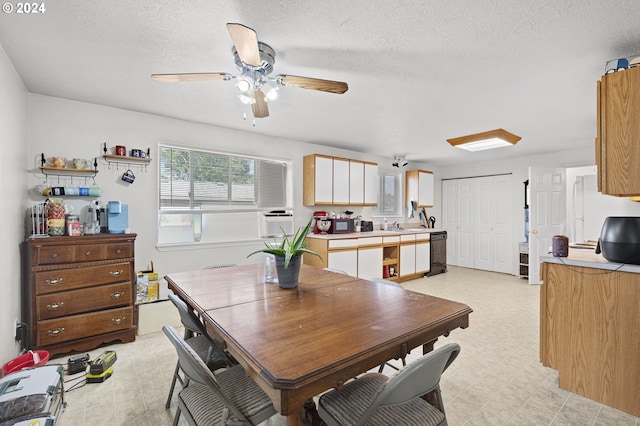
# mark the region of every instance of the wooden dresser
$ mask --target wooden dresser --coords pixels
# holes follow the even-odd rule
[[[28,324],[28,341],[24,343],[30,349],[45,349],[53,356],[72,351],[87,351],[113,341],[130,342],[135,340],[136,330],[134,320],[135,287],[136,277],[134,269],[134,245],[136,234],[100,234],[72,237],[66,236],[43,238],[28,238],[23,245],[23,321]]]

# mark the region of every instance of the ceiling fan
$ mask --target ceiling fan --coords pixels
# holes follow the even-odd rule
[[[252,105],[252,113],[255,118],[263,118],[269,115],[267,101],[275,99],[279,86],[296,87],[313,90],[342,94],[348,90],[348,85],[344,82],[281,74],[274,76],[270,76],[275,62],[275,51],[268,45],[257,40],[257,33],[252,29],[239,23],[227,23],[226,25],[234,46],[232,50],[236,67],[240,72],[239,76],[221,72],[203,73],[153,74],[151,79],[161,82],[180,82],[213,81],[219,80],[226,81],[234,80],[241,102]]]

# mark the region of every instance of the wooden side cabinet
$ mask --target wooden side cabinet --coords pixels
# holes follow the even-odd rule
[[[66,236],[43,238],[29,238],[23,244],[23,320],[28,326],[28,342],[24,342],[28,349],[45,349],[52,356],[73,351],[87,351],[112,341],[130,342],[135,340],[136,328],[134,321],[134,308],[136,275],[134,269],[134,245],[136,234],[100,234],[74,237]]]
[[[598,190],[604,194],[619,196],[640,196],[640,168],[638,164],[640,160],[640,66],[602,76],[597,85],[597,119],[596,160],[598,172]]]

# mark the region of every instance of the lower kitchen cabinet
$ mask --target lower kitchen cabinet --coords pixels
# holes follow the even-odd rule
[[[134,269],[134,250],[135,234],[100,234],[71,237],[28,238],[23,245],[23,320],[28,326],[26,349],[46,349],[52,356],[73,351],[87,351],[112,341],[130,342],[135,340],[134,304],[136,275]]]
[[[308,265],[324,268],[340,269],[350,275],[365,279],[376,278],[383,278],[401,282],[422,277],[430,270],[430,234],[426,232],[416,232],[407,231],[406,235],[401,232],[379,234],[375,232],[348,234],[344,236],[310,236],[306,238],[307,248],[319,254],[321,258],[308,255],[303,255],[303,262]]]

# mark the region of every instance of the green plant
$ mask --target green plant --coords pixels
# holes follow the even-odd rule
[[[290,261],[293,256],[299,256],[306,253],[317,256],[321,258],[319,254],[306,248],[306,238],[313,222],[313,217],[304,228],[299,228],[290,239],[283,231],[283,239],[281,243],[271,242],[265,242],[266,248],[252,252],[247,257],[251,256],[258,253],[267,253],[279,256],[284,257],[284,267],[288,268]]]

